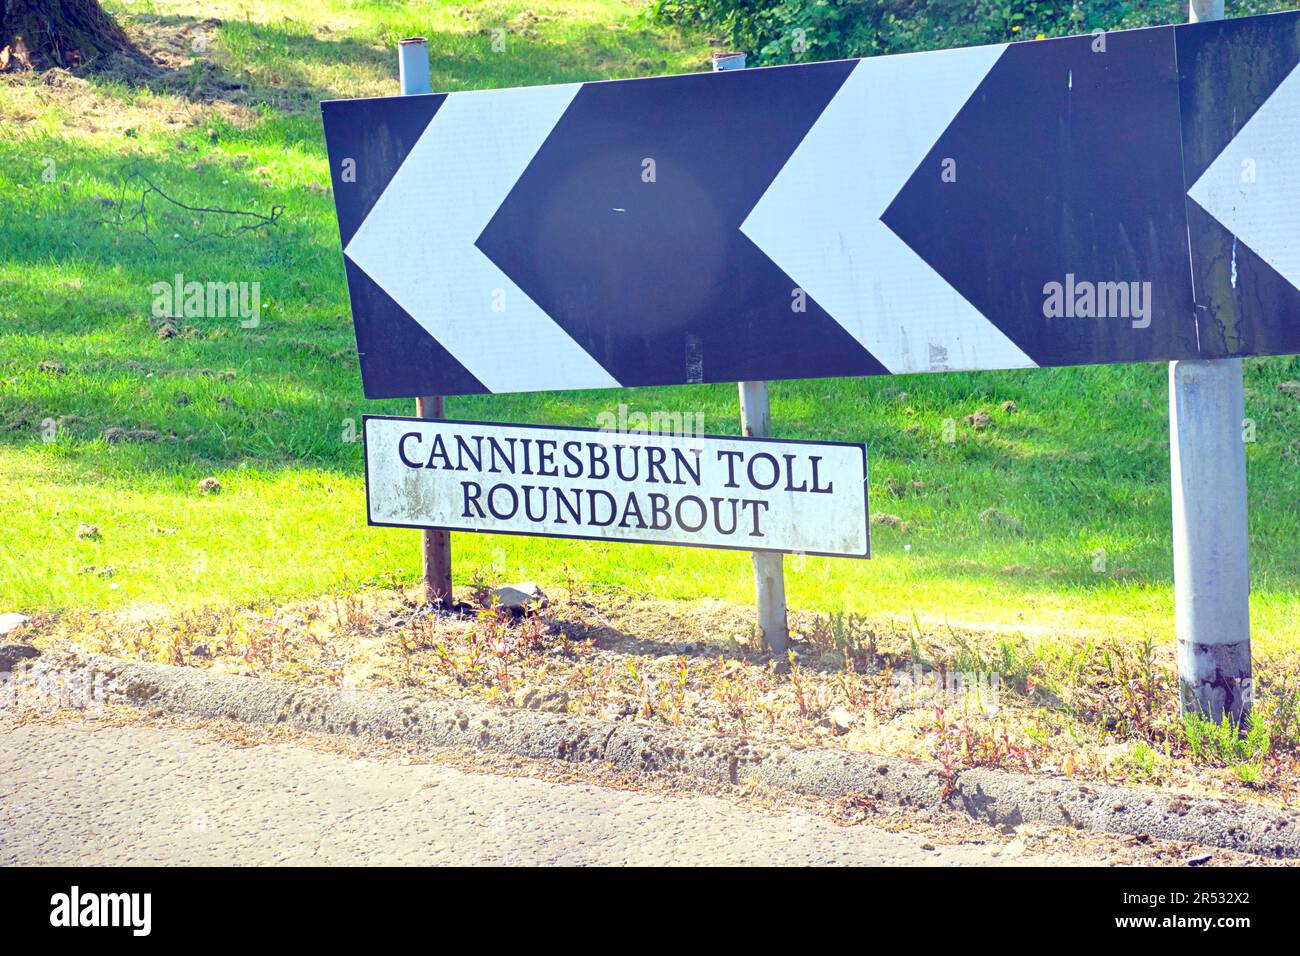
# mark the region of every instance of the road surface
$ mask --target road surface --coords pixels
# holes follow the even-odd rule
[[[840,826],[810,810],[773,812],[711,796],[663,794],[465,771],[450,766],[348,756],[290,743],[236,748],[201,729],[65,724],[0,725],[0,864],[378,864],[637,864],[915,864],[938,865],[1088,862],[1074,858],[1014,856],[996,845],[932,845],[924,834],[890,832],[868,825]]]

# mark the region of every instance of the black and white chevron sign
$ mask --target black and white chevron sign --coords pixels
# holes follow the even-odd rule
[[[719,73],[439,95],[325,102],[325,130],[366,394],[375,397],[591,388],[1300,353],[1300,13],[898,56]]]

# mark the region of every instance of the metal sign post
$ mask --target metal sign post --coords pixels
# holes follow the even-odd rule
[[[422,535],[422,577],[426,603],[450,609],[453,603],[451,567],[450,536],[447,531],[423,530]],[[430,94],[431,87],[427,39],[420,37],[399,40],[399,81],[402,95]],[[416,400],[416,415],[422,419],[435,420],[444,418],[444,401],[442,396],[419,396]]]
[[[1249,624],[1248,520],[1244,428],[1243,370],[1240,357],[1211,360],[1180,360],[1169,364],[1170,440],[1175,609],[1181,710],[1220,722],[1226,716],[1239,725],[1251,709],[1252,671]],[[1190,0],[1189,22],[1224,19],[1224,0]]]
[[[760,640],[769,648],[779,654],[786,654],[789,644],[787,609],[785,590],[783,553],[768,551],[753,551],[751,555],[753,565]],[[770,431],[770,403],[767,381],[743,381],[738,383],[742,433],[747,437],[766,438]],[[712,55],[713,72],[745,69],[746,55],[742,53],[716,53]]]
[[[751,555],[754,573],[758,621],[761,639],[773,652],[784,654],[788,651],[789,639],[784,574],[783,553],[771,551],[753,551]],[[767,382],[740,382],[739,386],[742,432],[747,438],[766,438],[770,431],[770,407]]]

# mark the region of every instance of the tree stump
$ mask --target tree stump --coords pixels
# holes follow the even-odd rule
[[[0,71],[39,70],[55,67],[73,68],[101,59],[106,59],[115,52],[132,53],[133,47],[125,32],[100,6],[97,0],[0,0]]]

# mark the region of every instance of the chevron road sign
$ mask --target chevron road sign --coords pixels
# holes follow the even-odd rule
[[[1284,14],[947,51],[719,73],[453,94],[325,102],[325,129],[366,395],[378,397],[655,385],[1300,353],[1300,13]]]

